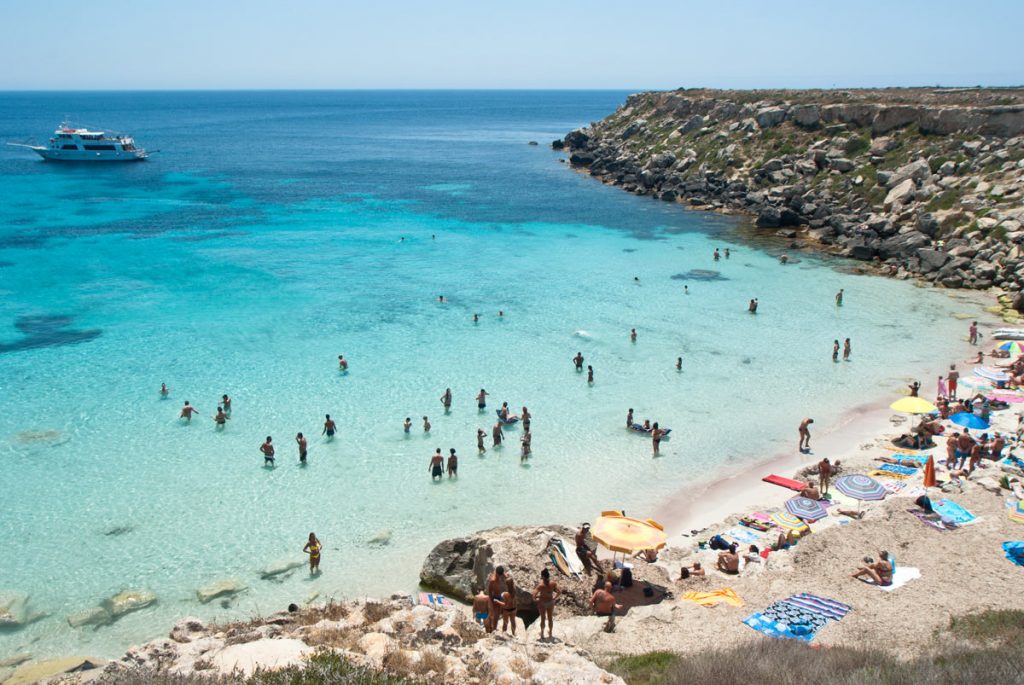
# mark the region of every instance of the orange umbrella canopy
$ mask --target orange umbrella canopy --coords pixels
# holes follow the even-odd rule
[[[600,544],[611,551],[629,554],[644,550],[655,550],[663,548],[667,542],[667,536],[659,524],[649,519],[641,520],[627,517],[611,512],[605,512],[592,526],[591,533],[594,539]]]

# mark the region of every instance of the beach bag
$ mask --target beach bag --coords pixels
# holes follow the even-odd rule
[[[621,576],[621,587],[628,588],[633,586],[633,576],[631,568],[623,568]]]

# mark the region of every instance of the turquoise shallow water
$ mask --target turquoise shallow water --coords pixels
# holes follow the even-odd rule
[[[132,130],[141,143],[164,151],[145,164],[98,168],[52,166],[15,151],[0,152],[0,392],[0,485],[5,496],[0,533],[0,592],[25,592],[48,617],[18,631],[0,632],[0,652],[117,654],[130,644],[162,634],[183,614],[220,619],[273,611],[318,592],[321,599],[413,589],[420,562],[435,542],[496,524],[584,520],[611,506],[647,513],[680,489],[736,465],[763,459],[791,443],[798,418],[811,413],[823,428],[849,407],[895,388],[901,377],[928,368],[930,342],[962,334],[952,299],[905,283],[845,274],[809,257],[781,268],[773,255],[730,242],[735,222],[633,197],[566,170],[542,143],[615,108],[622,93],[0,94],[0,138],[46,135],[66,109]],[[517,427],[507,431],[508,446],[477,456],[474,431],[494,423],[493,408],[505,401],[533,412],[534,457],[520,464]],[[123,589],[153,590],[159,602],[104,629],[71,629],[63,618]],[[311,580],[302,570],[279,582],[260,581],[257,571],[273,561],[298,557],[310,529],[325,543],[323,575]],[[623,429],[626,408],[674,429],[660,459],[652,459],[649,442]],[[461,457],[459,481],[431,483],[426,466],[435,447],[456,447]],[[250,586],[229,605],[196,603],[195,588],[228,577]],[[233,420],[218,434],[210,419],[223,392],[234,398]],[[264,470],[258,446],[269,433],[278,445],[278,468]],[[852,337],[853,362],[832,364],[831,341]],[[595,368],[596,384],[575,373],[569,358],[579,350]],[[337,418],[341,435],[330,445],[319,436],[325,412]],[[298,430],[310,437],[309,465],[299,467],[293,438]],[[202,415],[187,426],[175,417],[187,398]],[[481,386],[492,394],[487,412],[478,414],[473,397]],[[445,416],[438,398],[447,386],[454,391],[454,409]],[[719,271],[714,279],[678,279],[695,268]],[[712,250],[728,244],[733,258],[713,263]],[[347,375],[336,370],[339,352],[352,363]],[[762,302],[757,317],[745,313],[752,296]],[[832,304],[838,288],[846,288],[846,306]],[[424,413],[434,424],[429,437],[419,427]],[[173,389],[167,401],[157,395],[161,381]],[[415,421],[410,436],[400,429],[406,415]]]

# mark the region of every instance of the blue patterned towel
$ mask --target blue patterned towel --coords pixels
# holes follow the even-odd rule
[[[973,522],[977,517],[958,504],[950,500],[938,500],[933,503],[933,510],[940,515],[943,519],[947,519],[952,521],[958,525],[962,525]]]
[[[808,593],[800,593],[782,601],[805,610],[820,614],[829,619],[836,620],[840,620],[851,610],[850,606],[837,601],[821,597]]]
[[[913,475],[917,473],[917,470],[913,468],[886,463],[880,466],[878,470],[905,475]]]
[[[1008,560],[1019,566],[1024,566],[1024,541],[1009,541],[1003,543],[1002,547]]]

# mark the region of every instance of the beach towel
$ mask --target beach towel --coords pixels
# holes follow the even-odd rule
[[[888,458],[897,460],[901,465],[905,463],[911,464],[925,465],[930,455],[916,454],[911,455],[907,454],[899,454]],[[876,458],[881,460],[881,457]]]
[[[725,532],[723,535],[730,537],[742,544],[757,544],[763,537],[750,529],[737,526]]]
[[[800,593],[782,601],[790,604],[795,607],[820,614],[831,620],[840,620],[851,610],[850,606],[837,601],[807,593]]]
[[[871,476],[877,479],[882,479],[905,480],[910,478],[911,476],[895,472],[878,469],[870,472],[867,475]]]
[[[900,492],[898,496],[905,497],[915,498],[928,494],[925,488],[921,486],[912,486],[914,487],[909,487]]]
[[[958,525],[965,525],[976,521],[976,516],[951,500],[938,500],[932,503],[934,511],[940,515],[943,519],[947,519]]]
[[[893,576],[893,581],[891,585],[887,586],[877,586],[882,590],[888,592],[892,592],[910,581],[921,577],[921,573],[919,569],[912,567],[900,567],[895,569]]]
[[[797,491],[801,490],[806,486],[806,482],[802,482],[780,476],[773,474],[762,478],[763,481]]]
[[[907,476],[913,475],[917,473],[916,469],[910,467],[886,463],[881,465],[878,470],[895,474],[899,474]]]
[[[418,598],[418,604],[429,606],[436,609],[454,606],[454,602],[448,598],[442,595],[433,593],[419,593]]]
[[[892,452],[894,452],[909,456],[911,455],[928,456],[921,451],[922,450],[897,447],[892,445],[883,445],[882,448]],[[931,449],[930,447],[925,449]]]
[[[718,602],[724,602],[732,606],[741,607],[744,605],[743,600],[730,588],[724,588],[713,591],[707,592],[700,592],[692,591],[684,593],[681,597],[681,599],[694,602],[705,607],[712,607],[716,606]]]
[[[920,521],[931,528],[941,531],[951,530],[955,528],[955,524],[951,527],[944,524],[942,520],[935,517],[934,515],[930,516],[924,512],[918,509],[911,509],[907,512],[914,516]]]
[[[1007,559],[1019,566],[1024,566],[1024,541],[1008,541],[1003,543],[1002,548],[1003,549]]]
[[[770,637],[796,639],[810,642],[819,630],[827,624],[828,620],[825,616],[788,604],[783,601],[777,601],[761,612],[753,614],[741,620],[744,624]]]

